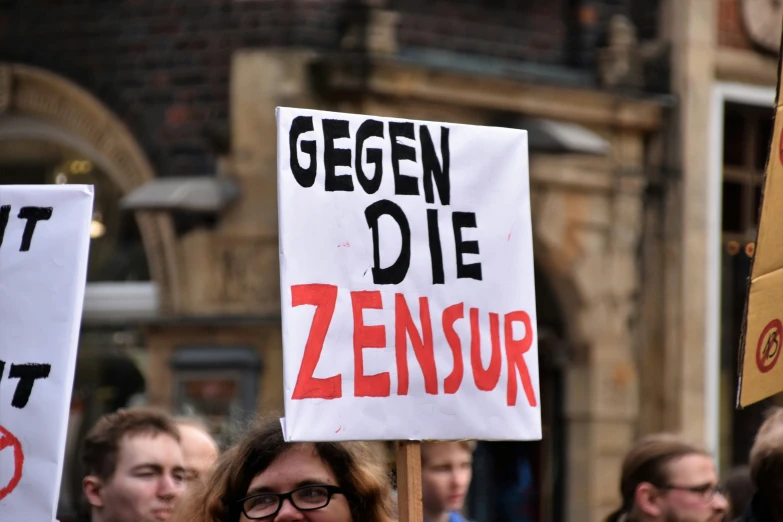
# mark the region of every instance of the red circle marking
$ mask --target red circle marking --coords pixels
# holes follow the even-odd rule
[[[767,373],[774,367],[779,357],[781,349],[781,343],[783,343],[783,324],[779,319],[774,319],[765,327],[757,343],[756,358],[757,367],[761,373]]]
[[[0,425],[0,451],[8,447],[12,447],[14,456],[14,472],[9,482],[0,489],[0,500],[2,500],[12,492],[18,485],[22,477],[22,472],[24,461],[24,453],[20,442],[14,435]]]
[[[779,158],[781,162],[782,165],[783,163],[783,133],[781,133],[779,144]]]

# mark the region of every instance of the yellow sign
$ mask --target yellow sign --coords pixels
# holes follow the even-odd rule
[[[780,65],[779,63],[778,91],[776,98],[773,137],[767,162],[760,219],[753,261],[740,349],[742,367],[739,384],[738,405],[744,407],[783,391],[783,363],[779,354],[783,348],[783,126],[781,96]]]

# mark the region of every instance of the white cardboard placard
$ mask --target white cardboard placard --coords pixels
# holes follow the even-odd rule
[[[278,107],[278,186],[286,438],[298,441],[353,440],[538,440],[541,436],[535,296],[526,132],[520,130],[405,120]]]
[[[50,521],[55,518],[63,465],[67,422],[69,413],[85,287],[93,200],[93,186],[52,185],[48,186],[0,186],[0,520],[11,522]]]

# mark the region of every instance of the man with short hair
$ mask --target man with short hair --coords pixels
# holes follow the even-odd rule
[[[183,491],[185,472],[178,428],[167,414],[146,408],[121,409],[101,418],[88,434],[83,443],[82,459],[86,475],[83,481],[83,491],[91,509],[91,522],[158,522],[168,520],[173,513],[176,501]]]
[[[196,417],[176,417],[175,422],[180,432],[180,443],[183,455],[187,481],[192,481],[206,478],[219,455],[219,448],[205,423]]]
[[[713,458],[707,451],[673,434],[656,434],[644,438],[632,447],[623,461],[619,490],[622,502],[620,508],[607,517],[606,522],[721,522],[728,511],[728,503],[718,486],[718,477]]]
[[[475,448],[475,443],[467,441],[457,442],[423,442],[421,447],[422,483],[423,513],[425,522],[466,522],[459,513],[463,506],[472,477],[472,459]]]

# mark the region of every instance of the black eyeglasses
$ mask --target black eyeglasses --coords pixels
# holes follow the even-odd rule
[[[297,510],[304,511],[310,511],[325,508],[334,494],[342,494],[342,490],[338,486],[326,485],[307,485],[286,493],[262,493],[251,495],[237,501],[241,506],[242,511],[247,518],[253,520],[259,520],[275,516],[281,508],[284,500],[288,499]]]
[[[718,493],[723,494],[724,489],[721,485],[717,485],[705,484],[707,485],[693,486],[686,486],[668,485],[659,487],[659,489],[678,490],[687,491],[699,495],[704,501],[710,501]]]

